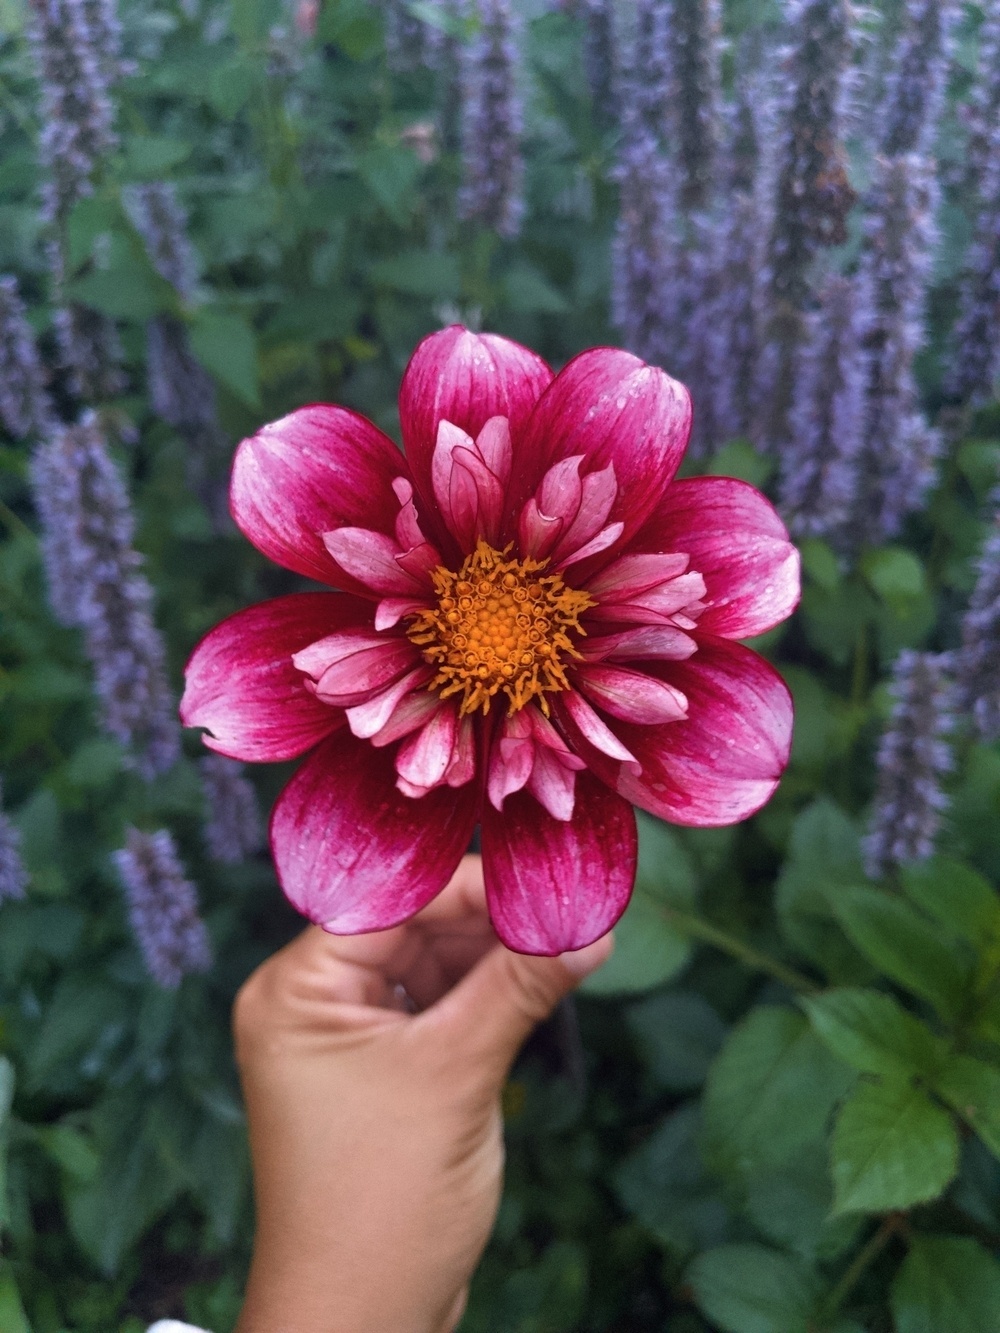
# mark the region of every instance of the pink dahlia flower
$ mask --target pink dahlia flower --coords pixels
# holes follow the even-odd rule
[[[182,719],[205,730],[208,747],[243,761],[279,761],[309,754],[277,800],[270,825],[280,885],[297,910],[337,934],[387,928],[412,916],[443,888],[480,824],[488,905],[498,935],[516,951],[547,954],[583,947],[611,928],[629,901],[637,858],[633,804],[674,823],[711,827],[744,819],[769,799],[787,762],[793,718],[788,690],[770,664],[734,640],[767,631],[790,613],[798,599],[798,558],[772,505],[750,485],[720,476],[674,481],[692,423],[685,387],[625,351],[603,348],[583,352],[556,375],[535,353],[505,339],[452,326],[423,340],[406,370],[399,399],[404,452],[364,417],[338,406],[308,406],[259,431],[236,451],[231,488],[232,513],[241,530],[270,560],[336,590],[290,594],[236,613],[198,644],[187,667]]]

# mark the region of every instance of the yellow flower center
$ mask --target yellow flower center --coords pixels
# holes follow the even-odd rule
[[[548,560],[508,559],[510,546],[499,552],[481,539],[456,573],[440,566],[431,573],[438,599],[438,607],[417,614],[407,630],[410,639],[421,648],[426,661],[438,668],[430,686],[444,698],[461,693],[460,715],[466,715],[480,708],[487,714],[494,695],[502,690],[509,700],[509,713],[515,713],[536,697],[547,716],[549,709],[545,694],[570,688],[561,656],[579,657],[570,634],[585,634],[578,621],[581,614],[595,603],[586,592],[567,587],[559,573],[544,574]]]

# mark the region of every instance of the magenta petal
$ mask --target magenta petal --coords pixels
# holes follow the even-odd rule
[[[687,715],[687,699],[677,688],[642,672],[623,668],[591,664],[582,664],[575,668],[574,675],[575,683],[588,697],[614,717],[641,725],[652,725],[680,720]]]
[[[520,493],[512,496],[518,514],[551,465],[569,456],[584,454],[583,470],[590,473],[613,465],[618,490],[610,516],[625,523],[625,539],[629,538],[659,506],[683,456],[691,426],[691,404],[687,389],[658,368],[650,367],[628,352],[609,348],[596,348],[582,353],[564,367],[540,399],[520,440],[515,433],[515,474],[520,476]]]
[[[404,446],[416,484],[425,504],[432,505],[431,461],[441,421],[449,421],[475,440],[491,417],[507,417],[512,435],[516,438],[541,393],[552,379],[552,370],[534,352],[499,336],[475,334],[457,325],[428,336],[417,346],[404,375],[399,398],[400,417]]]
[[[565,766],[553,752],[543,747],[538,747],[527,788],[554,819],[564,822],[570,820],[574,811],[576,769]]]
[[[385,689],[420,660],[414,646],[406,637],[380,635],[366,629],[356,629],[330,635],[294,654],[294,665],[314,680],[316,695],[325,702],[346,708],[367,702],[375,693]]]
[[[336,934],[353,934],[391,927],[413,916],[444,887],[469,844],[477,814],[477,795],[474,783],[457,790],[441,787],[416,802],[396,791],[393,756],[351,736],[346,729],[319,747],[304,763],[279,796],[271,819],[271,842],[279,881],[290,902],[305,916]]]
[[[442,783],[452,761],[458,733],[457,706],[452,702],[441,703],[421,730],[401,746],[396,756],[396,772],[410,788],[428,791]]]
[[[622,736],[643,767],[639,776],[622,768],[615,786],[630,801],[671,822],[696,826],[718,826],[741,821],[757,811],[772,795],[788,762],[792,731],[792,704],[788,689],[773,667],[750,649],[723,639],[699,640],[699,652],[685,663],[658,663],[651,669],[682,691],[688,699],[688,719],[658,727],[641,727],[622,724]]]
[[[344,715],[321,702],[304,687],[302,674],[293,666],[292,653],[334,630],[358,624],[370,617],[370,605],[347,594],[309,593],[282,597],[241,610],[214,627],[194,648],[185,671],[185,689],[179,710],[185,726],[206,728],[205,745],[218,752],[247,762],[273,762],[297,757],[342,724]]]
[[[358,737],[368,739],[383,729],[404,697],[428,681],[433,673],[429,667],[421,666],[410,672],[384,690],[362,703],[346,710],[347,720],[353,734]]]
[[[655,625],[635,628],[604,636],[596,637],[590,636],[581,642],[579,650],[585,661],[684,660],[695,652],[697,647],[695,639],[688,634],[670,625]]]
[[[631,894],[636,867],[637,841],[634,815],[628,803],[585,771],[577,775],[575,807],[571,821],[553,820],[527,791],[510,795],[501,814],[486,803],[482,815],[482,840],[485,884],[490,915],[498,935],[509,948],[525,953],[552,955],[586,946],[608,931],[622,914]]]
[[[340,573],[324,546],[322,534],[347,526],[392,530],[399,507],[391,482],[406,472],[406,465],[394,443],[367,419],[344,408],[316,404],[296,411],[243,440],[234,457],[230,495],[231,512],[241,531],[260,551],[278,564],[313,579],[352,591],[366,590]]]
[[[411,597],[423,589],[421,580],[405,571],[396,561],[399,549],[395,541],[386,534],[363,528],[342,528],[324,535],[324,544],[340,567],[368,589],[382,595],[407,595]]]
[[[722,477],[700,477],[674,483],[636,541],[639,547],[689,552],[692,568],[704,575],[706,608],[698,620],[699,631],[726,638],[743,638],[763,633],[790,615],[800,599],[799,557],[776,510],[762,494],[744,481]]]
[[[589,744],[605,756],[617,762],[636,763],[636,758],[619,738],[608,727],[578,691],[571,689],[558,695],[556,701],[557,710],[566,712]]]

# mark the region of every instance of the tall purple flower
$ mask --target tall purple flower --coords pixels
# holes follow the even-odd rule
[[[584,0],[583,9],[584,24],[583,51],[584,70],[595,121],[603,129],[611,125],[616,118],[615,98],[617,81],[616,59],[617,43],[612,0]]]
[[[857,498],[859,454],[865,417],[865,364],[860,333],[856,286],[848,277],[830,276],[820,292],[819,309],[807,317],[805,342],[799,364],[791,413],[789,441],[781,457],[780,504],[791,531],[799,537],[842,535]]]
[[[114,0],[32,0],[28,32],[41,92],[39,149],[43,219],[52,228],[47,250],[55,298],[54,324],[62,367],[68,371],[72,391],[86,401],[100,401],[119,393],[125,385],[120,368],[122,353],[113,324],[102,314],[65,301],[64,290],[68,277],[65,225],[76,202],[92,194],[101,165],[118,144],[112,88],[125,69],[120,52],[120,32]]]
[[[680,178],[678,191],[679,201],[684,210],[704,208],[710,201],[715,183],[715,168],[720,136],[720,36],[721,20],[719,0],[663,0],[671,86],[669,133]]]
[[[97,167],[117,145],[111,85],[120,70],[120,35],[112,5],[91,0],[31,0],[28,33],[41,91],[39,154],[42,168],[43,218],[62,226],[75,203],[93,191]]]
[[[53,608],[62,621],[82,628],[86,651],[93,668],[104,731],[122,743],[140,774],[148,778],[169,768],[179,755],[179,730],[175,701],[166,677],[164,644],[152,618],[153,590],[141,570],[142,560],[133,547],[134,521],[124,483],[111,458],[94,414],[88,414],[78,426],[58,430],[37,450],[32,465],[32,488],[43,531],[43,549]]]
[[[705,351],[711,399],[712,444],[750,435],[753,417],[755,377],[759,350],[760,328],[758,289],[763,221],[759,184],[760,142],[755,97],[760,91],[742,71],[737,81],[736,97],[727,117],[722,206],[712,224],[716,274],[714,296],[709,313]]]
[[[852,50],[852,11],[847,0],[791,0],[792,35],[781,69],[772,222],[764,266],[764,296],[766,308],[766,350],[760,365],[760,442],[767,447],[782,447],[787,438],[796,353],[801,338],[803,314],[810,300],[813,262],[823,248],[845,242],[847,217],[855,197],[848,180],[843,139],[845,104]]]
[[[958,657],[958,677],[962,710],[972,716],[976,732],[985,742],[1000,739],[1000,494],[997,495],[993,526],[977,562],[977,580],[962,622],[962,644]]]
[[[946,388],[955,398],[975,404],[991,398],[1000,369],[1000,136],[998,132],[982,182],[982,201],[973,238],[968,250],[959,284],[959,312],[952,334]]]
[[[959,14],[959,6],[952,0],[905,0],[904,22],[897,40],[883,95],[875,109],[878,125],[878,139],[881,152],[887,156],[930,151],[936,131],[950,62],[952,32]]]
[[[219,475],[226,444],[218,419],[216,392],[213,380],[194,355],[186,325],[173,314],[159,314],[147,324],[147,383],[152,411],[179,432],[187,444],[186,467],[189,486],[200,497],[221,528],[228,520],[224,486]],[[125,207],[159,275],[172,285],[184,303],[190,303],[195,297],[198,278],[198,262],[187,232],[187,218],[171,183],[154,182],[128,188],[122,193]]]
[[[3,274],[0,278],[0,425],[12,437],[19,440],[43,433],[53,420],[53,411],[46,385],[46,377],[15,277]]]
[[[462,134],[462,180],[458,203],[460,216],[496,231],[500,235],[511,239],[519,233],[524,209],[523,192],[524,165],[521,148],[522,106],[517,84],[518,33],[510,0],[477,0],[479,29],[465,52],[463,75]]]
[[[890,687],[893,700],[891,718],[879,746],[877,757],[877,789],[864,850],[866,868],[872,879],[881,877],[894,867],[930,857],[948,801],[941,784],[954,765],[949,739],[955,724],[956,691],[950,676],[954,664],[950,655],[903,651],[896,662]]]
[[[0,904],[6,901],[23,899],[28,882],[28,875],[21,856],[20,845],[20,834],[2,808],[2,784],[0,784]]]
[[[164,989],[177,989],[185,975],[208,971],[212,962],[211,948],[205,926],[199,915],[196,888],[186,877],[171,834],[166,830],[146,833],[130,827],[124,848],[114,853],[113,858],[125,891],[130,922],[150,975]]]
[[[219,754],[208,754],[198,761],[207,805],[205,837],[210,854],[218,862],[235,864],[245,860],[263,845],[263,827],[255,789],[245,774],[244,765]]]
[[[640,0],[632,42],[628,48],[620,90],[620,145],[615,174],[619,187],[619,210],[612,249],[611,317],[627,348],[651,363],[665,365],[671,360],[667,325],[678,318],[676,292],[668,310],[663,307],[670,278],[676,274],[679,240],[676,231],[675,181],[663,144],[670,93],[670,78],[664,55],[667,10],[664,0]]]
[[[968,132],[959,176],[962,198],[974,201],[980,199],[984,178],[990,166],[1000,155],[997,144],[1000,137],[1000,4],[993,0],[987,6],[980,30],[977,74],[967,104],[960,110]]]
[[[876,545],[897,535],[907,514],[920,510],[935,477],[941,437],[925,420],[912,365],[925,340],[924,311],[934,235],[935,182],[931,163],[915,154],[879,161],[865,233],[865,245],[858,273],[861,336],[866,360],[866,407],[860,458],[858,499],[851,527],[852,544]]]

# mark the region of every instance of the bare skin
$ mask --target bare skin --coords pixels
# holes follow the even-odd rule
[[[247,1104],[257,1207],[257,1232],[251,1273],[237,1333],[451,1333],[462,1316],[468,1284],[493,1226],[502,1186],[503,1152],[500,1094],[512,1062],[530,1030],[611,953],[611,938],[553,960],[513,954],[497,942],[486,913],[479,857],[466,857],[449,887],[413,921],[386,932],[339,938],[312,927],[255,971],[237,996],[234,1015],[237,1055]]]

